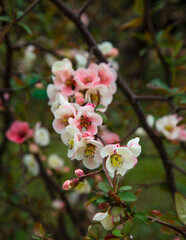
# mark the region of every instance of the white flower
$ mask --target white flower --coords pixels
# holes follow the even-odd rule
[[[77,145],[81,137],[81,135],[79,131],[79,129],[74,126],[67,126],[63,132],[62,131],[61,137],[64,144],[68,146],[68,152],[67,156],[70,158],[72,157],[76,149],[77,149]]]
[[[40,170],[39,171],[39,166],[36,160],[32,154],[26,154],[25,156],[24,154],[23,161],[26,166],[28,170],[32,175],[36,176],[38,175]]]
[[[49,154],[48,161],[48,166],[53,169],[56,170],[60,171],[61,169],[64,165],[64,160],[61,158],[56,154],[51,154],[50,156]]]
[[[46,53],[44,57],[45,59],[45,60],[49,67],[51,67],[52,66],[55,61],[56,63],[57,58],[56,60],[56,56],[55,58],[52,54],[48,53],[47,54]]]
[[[102,159],[100,155],[100,152],[102,148],[103,147],[101,143],[95,140],[93,140],[93,137],[86,137],[82,138],[78,145],[77,149],[75,153],[75,158],[78,160],[82,160],[83,163],[86,168],[90,169],[94,169],[98,167],[99,167],[102,162]]]
[[[35,51],[35,46],[31,45],[27,46],[29,47],[26,47],[24,54],[24,58],[23,61],[24,65],[28,68],[31,67],[37,56],[36,55],[34,51]]]
[[[36,128],[34,132],[34,140],[37,145],[42,146],[47,146],[50,142],[50,136],[49,132],[46,128],[42,127],[38,127],[40,128]]]
[[[53,200],[51,204],[52,208],[55,208],[53,209],[58,210],[62,209],[65,205],[65,203],[59,199],[54,199],[56,200]]]
[[[179,139],[180,131],[181,131],[181,127],[176,125],[181,121],[182,118],[178,117],[177,114],[172,114],[174,115],[165,116],[161,118],[156,121],[156,129],[161,133],[168,139],[170,140],[174,140]]]
[[[126,172],[128,170],[134,167],[136,163],[136,158],[132,152],[126,147],[118,147],[118,145],[114,145],[110,144],[106,146],[101,150],[101,157],[103,158],[107,157],[106,162],[106,167],[109,173],[113,178],[114,176],[115,171],[117,171],[117,174],[119,174],[123,176]]]
[[[46,88],[47,95],[49,99],[48,105],[49,104],[50,106],[55,99],[56,95],[58,92],[57,88],[53,85],[55,84],[48,84],[47,89]]]
[[[151,127],[153,127],[154,123],[154,117],[151,115],[147,115],[147,116],[146,120],[148,125]],[[135,134],[141,136],[146,136],[146,134],[145,130],[141,127],[140,127],[136,130]]]
[[[87,193],[87,194],[91,192],[91,187],[87,180],[83,181],[85,182],[80,182],[74,189],[76,192],[80,194]]]
[[[102,43],[98,45],[98,47],[103,54],[104,55],[106,55],[110,53],[113,48],[113,47],[112,43],[108,41],[106,41],[102,42]]]
[[[96,106],[101,104],[101,105],[105,106],[105,108],[101,108],[97,109],[98,111],[105,112],[107,108],[107,106],[111,103],[113,98],[108,89],[105,85],[98,85],[96,86],[91,88],[86,92],[85,99],[86,102],[93,103],[95,107]]]
[[[114,228],[114,224],[112,220],[112,219],[114,220],[111,214],[107,212],[103,213],[99,212],[101,213],[97,213],[93,218],[94,221],[96,221],[100,222],[105,230],[112,230]]]
[[[57,73],[57,72],[65,70],[72,70],[72,63],[69,59],[65,58],[61,61],[58,61],[54,62],[52,66],[52,70],[51,70],[54,75],[58,74]]]
[[[138,157],[140,155],[141,151],[141,145],[140,147],[139,142],[140,138],[138,137],[135,138],[130,140],[127,144],[127,146],[134,155],[136,157]]]
[[[51,105],[51,112],[53,113],[59,108],[69,104],[68,99],[65,98],[61,93],[57,93],[55,96],[55,98],[52,104]]]
[[[83,67],[84,69],[86,67],[88,56],[87,58],[87,54],[83,54],[77,53],[74,58],[75,58],[75,59],[77,63],[77,68]]]

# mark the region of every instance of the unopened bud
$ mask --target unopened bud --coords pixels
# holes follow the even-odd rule
[[[84,173],[82,169],[76,169],[75,171],[75,175],[78,177],[80,177],[84,175]]]
[[[74,96],[76,97],[74,98],[83,98],[84,97],[83,93],[79,92],[76,92]]]
[[[82,135],[83,139],[85,137],[93,137],[93,135],[88,131],[87,131],[83,133]]]
[[[86,106],[90,106],[94,108],[94,104],[90,103],[87,103]]]
[[[80,105],[83,105],[85,103],[85,99],[80,97],[76,98],[76,103]]]
[[[30,144],[29,145],[29,149],[31,153],[38,153],[39,151],[39,149],[37,145],[33,143],[32,143]]]
[[[74,179],[70,180],[66,180],[63,184],[62,189],[65,190],[71,190],[76,187],[79,183],[79,180],[77,179]]]

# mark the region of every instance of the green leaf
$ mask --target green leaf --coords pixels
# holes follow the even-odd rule
[[[47,97],[46,90],[44,89],[37,89],[32,93],[32,97],[38,99],[46,99]]]
[[[9,22],[11,23],[12,21],[10,17],[8,16],[0,16],[0,21],[4,21]]]
[[[153,79],[147,86],[150,88],[155,89],[162,89],[168,92],[170,92],[170,89],[167,84],[161,81],[161,79],[155,78],[157,79]]]
[[[104,191],[107,192],[112,189],[111,186],[110,186],[107,184],[103,182],[99,182],[98,184],[98,188],[99,188]]]
[[[122,207],[114,206],[111,210],[111,214],[113,217],[117,217],[121,214],[122,210]]]
[[[101,197],[95,202],[98,203],[102,203],[110,201],[109,200],[109,198],[105,197]]]
[[[139,212],[135,214],[135,217],[141,220],[147,224],[148,224],[148,219],[144,213]]]
[[[98,195],[96,195],[94,196],[88,200],[88,201],[85,206],[87,208],[89,204],[93,202],[94,201],[95,201],[101,197]]]
[[[24,23],[20,22],[17,24],[22,27],[28,34],[32,35],[32,31],[28,25]]]
[[[105,106],[101,104],[99,104],[96,108],[96,109],[105,108]]]
[[[131,190],[133,188],[130,186],[124,186],[120,187],[118,191],[120,192],[125,191]]]
[[[126,191],[128,192],[122,192],[118,194],[118,195],[122,201],[132,202],[137,200],[137,198],[132,192]]]
[[[41,238],[37,236],[32,235],[32,239],[36,240],[40,240]]]
[[[101,116],[103,120],[103,124],[107,124],[108,123],[108,119],[106,115],[104,113],[97,111],[95,112]]]
[[[116,236],[117,237],[122,237],[124,235],[121,234],[121,230],[117,229],[116,229],[112,231],[112,234]]]
[[[130,219],[126,221],[123,228],[123,231],[125,235],[129,235],[131,231],[132,227],[132,220]]]
[[[178,216],[183,223],[186,224],[186,199],[179,193],[175,193],[175,201],[176,209]]]

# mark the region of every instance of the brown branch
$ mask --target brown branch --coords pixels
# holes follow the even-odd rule
[[[40,173],[44,181],[48,187],[52,187],[53,190],[57,192],[60,196],[62,201],[64,201],[66,208],[67,211],[72,220],[73,223],[76,229],[78,227],[79,230],[82,235],[84,235],[86,234],[83,228],[80,223],[80,222],[77,218],[75,214],[75,211],[73,211],[65,195],[64,191],[60,188],[58,186],[53,180],[47,173],[38,154],[34,154],[35,157],[39,165],[40,169]]]
[[[181,173],[186,176],[186,171],[172,162],[171,163],[172,167],[174,168]]]
[[[156,135],[152,129],[151,129],[146,121],[146,117],[142,108],[140,104],[139,103],[134,101],[135,95],[129,87],[127,83],[119,76],[118,77],[117,82],[120,89],[126,97],[132,106],[138,117],[140,121],[141,126],[144,128],[156,147],[161,157],[164,167],[166,174],[166,179],[167,185],[168,185],[171,192],[173,199],[174,197],[174,193],[176,192],[176,188],[173,171],[172,170],[170,166],[170,161],[168,156],[165,150],[161,137],[157,136]],[[94,49],[94,53],[99,60],[99,61],[103,62],[107,62],[107,60],[103,55],[97,46],[97,44],[95,40],[87,28],[80,20],[76,14],[69,8],[65,5],[63,1],[57,0],[50,0],[56,7],[74,23],[79,30],[84,39],[88,45],[89,47],[93,47]]]
[[[146,217],[153,222],[155,222],[167,227],[181,234],[185,237],[186,237],[186,229],[183,229],[170,224],[161,220],[153,218],[154,217],[148,216]]]
[[[159,58],[161,62],[165,73],[166,81],[169,86],[171,85],[171,71],[169,66],[166,61],[160,48],[156,37],[156,33],[151,19],[150,12],[150,5],[149,0],[145,0],[145,20],[144,18],[146,26],[150,33],[155,44],[156,50]]]
[[[88,2],[79,10],[78,14],[79,18],[87,9],[93,2],[95,0],[88,0],[90,1],[86,1]]]
[[[156,101],[154,100],[163,101],[168,101],[172,100],[173,97],[171,96],[166,97],[162,96],[154,95],[137,95],[134,97],[134,101],[143,100],[149,100]]]
[[[21,21],[24,17],[30,13],[41,0],[36,0],[32,3],[31,4],[24,12],[23,15],[22,15],[15,21]]]

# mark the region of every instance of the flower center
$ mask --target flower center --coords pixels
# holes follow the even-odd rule
[[[165,126],[165,129],[169,132],[171,132],[173,129],[172,125],[169,124]]]
[[[90,122],[88,117],[82,116],[81,117],[81,122],[80,123],[81,127],[87,129],[88,126],[91,125],[91,122]]]
[[[86,77],[84,80],[85,83],[89,83],[93,81],[92,80],[90,77]]]
[[[99,98],[98,94],[91,94],[91,101],[95,104],[97,104],[99,100]]]
[[[22,130],[18,132],[19,137],[22,138],[26,137],[27,135],[28,134],[24,131]]]
[[[111,163],[114,167],[118,167],[122,165],[121,164],[123,163],[123,157],[122,159],[121,155],[116,154],[112,154],[110,157]]]
[[[74,145],[74,139],[68,139],[68,147],[69,149],[73,149]]]
[[[69,125],[68,119],[71,117],[74,118],[74,115],[72,114],[69,116],[63,117],[62,119],[62,123],[63,123],[65,127]]]
[[[93,144],[88,144],[85,150],[85,157],[89,157],[90,158],[94,156],[96,146],[92,145]]]
[[[75,82],[73,78],[74,77],[72,77],[68,78],[65,82],[66,86],[74,87],[75,86]]]

